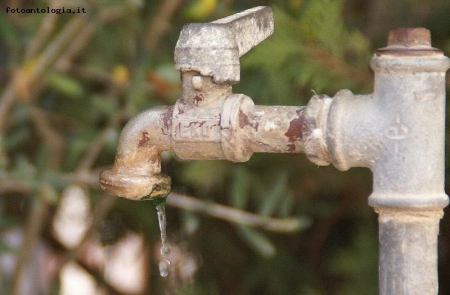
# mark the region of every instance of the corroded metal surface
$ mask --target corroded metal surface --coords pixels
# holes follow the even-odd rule
[[[181,71],[183,94],[175,105],[155,108],[142,112],[131,120],[124,128],[119,139],[118,150],[113,168],[104,170],[100,176],[100,186],[111,194],[135,200],[156,198],[168,193],[170,189],[170,178],[161,173],[160,155],[162,151],[173,150],[180,159],[224,159],[235,162],[247,161],[254,152],[298,153],[304,151],[302,139],[304,108],[279,106],[269,107],[255,106],[251,98],[241,94],[233,94],[231,85],[239,80],[239,57],[273,33],[273,17],[271,9],[267,7],[258,7],[206,24],[188,24],[183,28],[175,50],[176,67]]]
[[[155,198],[163,196],[170,192],[170,178],[161,173],[161,164],[160,155],[162,151],[170,150],[172,145],[172,140],[171,133],[173,106],[164,106],[145,111],[139,114],[127,123],[120,136],[118,145],[118,149],[113,168],[102,171],[100,175],[100,187],[110,194],[135,200],[139,200],[147,198]]]
[[[326,134],[327,130],[326,125],[329,110],[332,100],[331,98],[325,95],[314,95],[310,100],[305,111],[305,117],[302,123],[302,128],[303,140],[305,148],[305,153],[309,160],[318,165],[329,165],[331,162],[326,142]]]
[[[194,71],[199,73],[204,76],[211,76],[216,84],[234,84],[240,81],[240,68],[239,57],[241,56],[272,34],[274,30],[274,25],[272,11],[270,7],[256,7],[234,15],[209,23],[192,23],[184,25],[175,48],[175,65],[178,70],[183,72],[188,71]]]
[[[397,28],[389,32],[388,39],[388,46],[377,50],[375,54],[380,55],[410,56],[423,56],[436,54],[441,56],[442,51],[436,48],[431,47],[431,38],[430,31],[424,28]]]

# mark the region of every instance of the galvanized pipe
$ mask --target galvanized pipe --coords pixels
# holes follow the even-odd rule
[[[380,230],[379,234],[380,250],[379,273],[380,295],[407,294],[438,294],[437,271],[437,238],[439,221],[443,214],[443,209],[449,202],[444,190],[445,79],[445,72],[450,66],[449,59],[443,55],[441,51],[431,47],[428,29],[397,29],[390,33],[388,47],[378,50],[371,63],[375,76],[374,94],[368,95],[353,95],[349,90],[342,90],[333,98],[326,121],[318,124],[324,126],[319,139],[326,147],[322,153],[316,152],[310,159],[319,164],[327,164],[331,161],[339,170],[346,170],[352,167],[369,167],[373,172],[374,181],[373,192],[369,198],[369,203],[379,215]]]
[[[388,295],[434,295],[438,294],[437,252],[437,238],[439,231],[439,221],[442,216],[442,210],[425,211],[417,212],[416,211],[408,212],[404,210],[393,210],[385,209],[383,210],[378,210],[379,220],[379,294]]]

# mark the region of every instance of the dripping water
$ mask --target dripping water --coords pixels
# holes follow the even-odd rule
[[[159,271],[161,276],[163,277],[167,277],[169,273],[170,262],[168,261],[167,256],[168,256],[170,252],[170,248],[168,244],[167,245],[166,226],[167,224],[165,210],[165,200],[156,205],[156,207],[159,225],[161,236],[161,245],[160,252],[162,259],[159,263]]]

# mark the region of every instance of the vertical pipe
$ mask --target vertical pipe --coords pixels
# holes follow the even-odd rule
[[[375,73],[374,91],[373,95],[357,96],[348,91],[341,91],[334,97],[328,114],[326,126],[327,149],[334,165],[341,170],[346,170],[352,167],[369,167],[373,173],[373,191],[369,199],[369,203],[379,215],[379,286],[381,295],[436,295],[438,291],[437,260],[437,242],[439,221],[449,201],[444,191],[445,86],[445,72],[450,68],[450,60],[438,49],[431,47],[430,31],[422,28],[400,28],[390,32],[387,47],[378,50],[372,59],[371,66]]]
[[[432,211],[425,214],[416,212],[396,212],[388,210],[383,210],[379,212],[379,240],[380,244],[379,255],[379,293],[387,295],[425,295],[438,294],[437,269],[437,237],[439,229],[439,221],[442,215],[442,211]]]
[[[427,29],[417,29],[399,29],[390,31],[387,48],[379,50],[371,65],[375,72],[374,97],[385,112],[390,114],[382,125],[383,136],[381,140],[383,144],[377,159],[371,167],[374,173],[374,190],[368,201],[379,214],[379,239],[380,243],[379,266],[379,279],[380,295],[438,295],[437,252],[437,239],[439,231],[439,221],[443,214],[443,208],[449,203],[444,191],[444,147],[445,125],[445,72],[449,67],[449,61],[441,52],[431,46],[430,34]]]

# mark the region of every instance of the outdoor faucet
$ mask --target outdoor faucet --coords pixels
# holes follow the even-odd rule
[[[170,178],[161,173],[160,155],[162,151],[173,150],[180,159],[224,159],[234,162],[243,162],[248,160],[254,152],[291,153],[303,152],[302,131],[303,106],[256,106],[248,96],[232,93],[232,85],[240,81],[240,70],[239,57],[273,33],[274,25],[272,12],[269,7],[257,7],[210,23],[188,24],[183,27],[175,49],[175,66],[181,72],[182,94],[174,106],[163,106],[144,111],[129,121],[120,135],[114,167],[103,171],[100,176],[100,186],[110,194],[135,200],[152,199],[167,195],[170,190]]]
[[[303,152],[316,165],[333,165],[341,171],[354,167],[369,167],[373,173],[373,192],[369,198],[369,203],[379,215],[379,237],[380,245],[379,278],[380,294],[437,294],[437,240],[439,221],[449,200],[444,190],[445,81],[445,72],[450,68],[450,60],[438,49],[431,47],[430,31],[422,28],[401,28],[390,31],[387,47],[377,50],[370,64],[375,73],[373,94],[356,96],[348,90],[341,90],[332,98],[325,95],[314,95],[306,106],[256,106],[248,96],[232,93],[232,85],[239,82],[239,57],[273,33],[273,17],[270,7],[258,7],[209,23],[184,25],[175,49],[175,66],[181,73],[183,94],[174,106],[164,106],[142,112],[127,124],[121,134],[114,167],[103,171],[100,176],[100,186],[111,194],[136,200],[161,197],[169,193],[171,179],[161,173],[160,152],[172,149],[180,159],[224,159],[234,162],[246,162],[254,152],[295,153]]]

